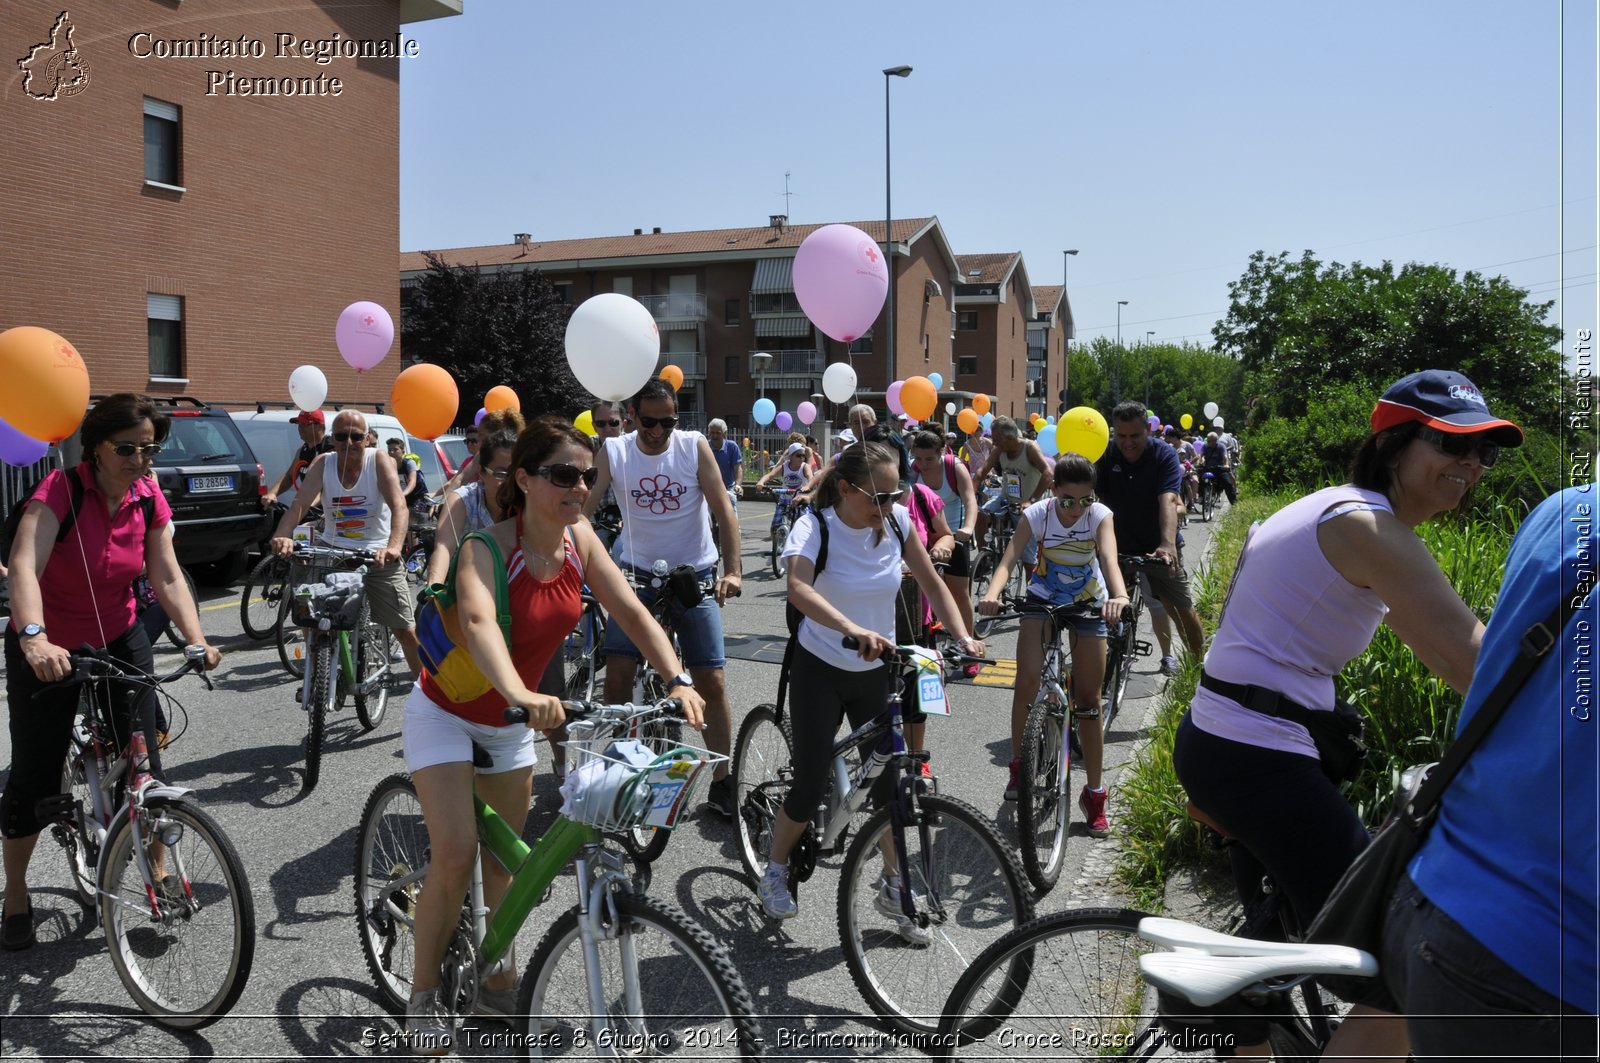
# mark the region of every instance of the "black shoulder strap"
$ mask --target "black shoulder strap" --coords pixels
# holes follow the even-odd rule
[[[819,527],[818,535],[819,539],[818,554],[814,569],[814,574],[820,574],[827,562],[829,543],[829,533],[826,519],[822,511],[813,508],[811,512]]]
[[[59,524],[56,543],[62,542],[75,522],[78,513],[82,506],[84,494],[83,484],[76,468],[64,470],[69,494],[69,503],[66,515]]]

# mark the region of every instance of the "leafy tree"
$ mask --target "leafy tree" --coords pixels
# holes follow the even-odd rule
[[[564,350],[564,333],[570,310],[541,271],[487,270],[477,266],[453,266],[429,251],[428,270],[409,293],[402,312],[402,356],[441,365],[454,375],[461,390],[461,415],[468,418],[481,404],[486,391],[499,384],[509,385],[519,396],[525,416],[534,412],[573,416],[593,400],[571,374]]]
[[[1088,405],[1108,415],[1118,399],[1146,399],[1145,378],[1149,373],[1148,406],[1169,423],[1176,423],[1183,412],[1191,412],[1198,421],[1205,421],[1202,412],[1207,402],[1216,401],[1228,424],[1243,426],[1246,411],[1242,403],[1243,375],[1236,359],[1193,345],[1153,344],[1127,348],[1101,336],[1087,344],[1073,349],[1069,362],[1068,406]]]

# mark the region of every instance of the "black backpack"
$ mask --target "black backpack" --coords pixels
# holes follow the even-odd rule
[[[28,501],[32,499],[44,477],[40,477],[33,482],[18,497],[0,529],[0,556],[4,557],[9,569],[11,552]],[[61,521],[55,539],[57,545],[63,541],[74,524],[83,502],[84,488],[76,469],[67,469],[65,473],[69,494],[69,505],[66,515]],[[142,497],[141,502],[146,530],[151,526],[155,514],[154,495]]]

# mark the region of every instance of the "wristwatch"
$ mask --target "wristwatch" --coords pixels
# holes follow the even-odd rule
[[[30,638],[45,634],[46,630],[43,625],[36,623],[29,623],[21,628],[19,634],[21,638]]]
[[[693,688],[694,684],[692,678],[686,673],[679,673],[667,681],[665,689],[669,693],[678,687],[683,686]]]

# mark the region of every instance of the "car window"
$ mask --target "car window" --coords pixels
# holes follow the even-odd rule
[[[295,458],[301,443],[298,430],[292,423],[262,419],[235,421],[236,425],[246,438],[264,470],[266,483],[270,487],[275,485]],[[286,503],[293,498],[293,487],[280,498]]]
[[[221,463],[254,464],[256,458],[229,418],[173,416],[169,433],[162,450],[156,457],[155,465],[159,467]]]
[[[470,455],[465,440],[459,436],[452,438],[442,438],[438,441],[444,447],[446,454],[458,469]]]
[[[448,478],[443,471],[434,444],[430,441],[408,435],[410,453],[414,453],[419,459],[419,470],[429,493],[436,494],[442,487]]]

